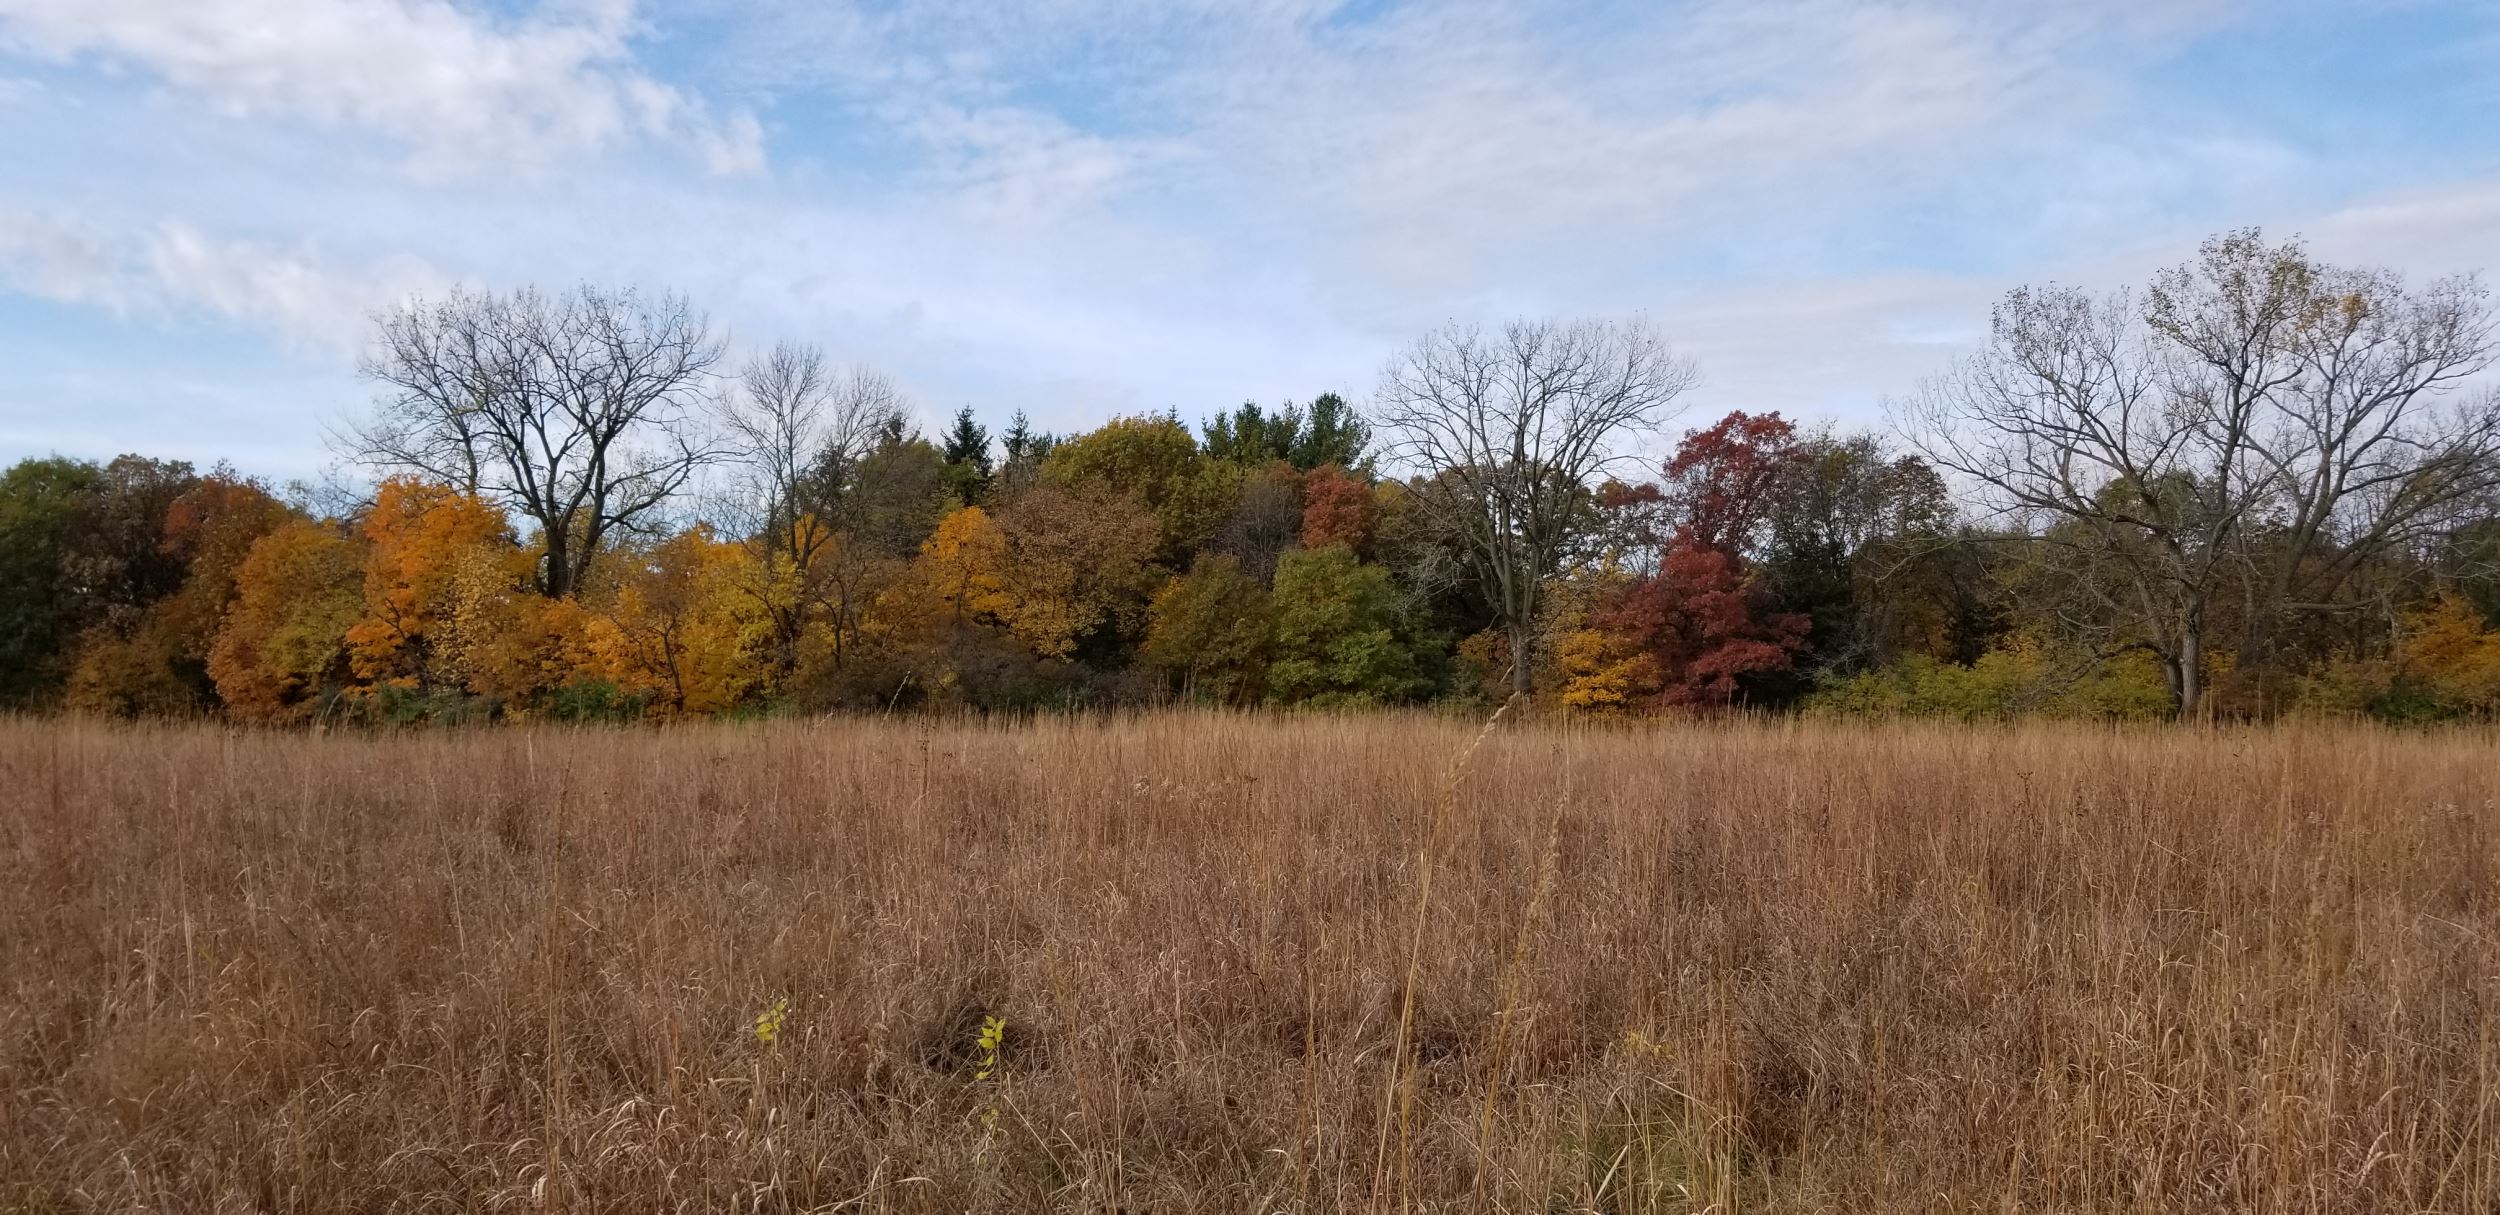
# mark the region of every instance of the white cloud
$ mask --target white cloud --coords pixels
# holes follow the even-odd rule
[[[761,131],[751,114],[713,115],[698,101],[635,68],[629,41],[636,29],[629,3],[597,0],[521,21],[494,21],[444,0],[0,0],[0,45],[60,62],[88,58],[115,68],[136,68],[237,117],[282,116],[330,127],[376,131],[411,149],[423,167],[443,171],[485,160],[507,163],[545,161],[639,136],[680,142],[718,172],[761,167]]]
[[[484,0],[0,0],[0,48],[127,71],[142,88],[97,72],[36,69],[42,92],[0,104],[0,158],[22,168],[0,192],[0,287],[135,319],[207,315],[287,336],[286,370],[343,369],[374,305],[450,275],[487,288],[590,280],[686,290],[746,344],[801,338],[893,370],[932,412],[1030,410],[1043,427],[1087,426],[1113,410],[1174,406],[1190,417],[1238,400],[1364,390],[1394,346],[1449,316],[1648,312],[1704,367],[1694,415],[1740,407],[1859,420],[1984,334],[1989,302],[2018,281],[2130,284],[2230,223],[2309,232],[2321,256],[2433,271],[2500,263],[2500,197],[2460,158],[2450,187],[2373,190],[2284,116],[2151,81],[2148,69],[2243,5],[2103,0],[1705,0],[1599,7],[1545,0],[1373,3],[1077,0],[669,0],[580,0],[520,18],[485,16]],[[421,180],[374,166],[376,148],[448,165],[534,163],[606,148],[562,173],[494,172]],[[763,138],[754,114],[697,102],[690,82],[772,116],[774,173],[722,179],[684,170],[754,163]],[[158,85],[251,121],[168,117]]]
[[[912,148],[899,175],[875,160],[869,168],[987,222],[1045,224],[1114,214],[1133,227],[1174,216],[1203,231],[1230,224],[1222,239],[1327,262],[1376,297],[1344,303],[1407,321],[1501,284],[1513,292],[1583,295],[1645,262],[1655,244],[1779,214],[1886,205],[1908,179],[1950,177],[2092,126],[2122,101],[2104,60],[2174,44],[2222,14],[2229,0],[2185,0],[2153,10],[2128,0],[1944,0],[1873,6],[1838,0],[1697,0],[1675,4],[1584,5],[1535,0],[1451,0],[1374,8],[1327,0],[1139,5],[1090,0],[931,0],[874,6],[803,0],[708,0],[705,22],[734,28],[707,74],[793,95],[819,93]]]
[[[184,222],[169,221],[140,232],[115,232],[96,223],[40,213],[0,211],[0,288],[129,316],[168,318],[207,316],[272,334],[293,345],[332,359],[354,351],[364,341],[371,312],[393,300],[442,280],[421,263],[403,257],[378,266],[343,266],[305,249],[284,249],[248,241],[211,236]]]
[[[2333,210],[2301,228],[2317,253],[2328,258],[2388,265],[2425,276],[2474,271],[2500,273],[2500,180],[2469,180],[2384,194]]]
[[[1140,173],[1177,154],[1172,147],[1109,139],[1083,132],[1054,115],[1028,109],[1003,106],[970,109],[934,102],[904,111],[903,126],[928,147],[930,160],[921,175],[923,181],[967,210],[972,218],[1009,225],[1045,223],[1093,209],[1132,183]]]

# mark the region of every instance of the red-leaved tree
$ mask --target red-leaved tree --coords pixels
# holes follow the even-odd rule
[[[1368,553],[1378,521],[1378,508],[1368,483],[1334,465],[1323,465],[1304,476],[1303,491],[1306,504],[1303,519],[1302,545],[1312,551],[1341,543],[1360,555]]]
[[[1604,502],[1631,520],[1627,532],[1634,542],[1655,545],[1655,568],[1629,581],[1594,612],[1590,623],[1650,655],[1660,676],[1660,701],[1677,706],[1724,706],[1739,698],[1747,677],[1786,672],[1805,643],[1810,619],[1801,613],[1779,611],[1754,583],[1749,552],[1767,528],[1777,496],[1804,458],[1792,426],[1776,414],[1752,415],[1737,411],[1710,428],[1688,433],[1665,467],[1665,486],[1613,487]]]

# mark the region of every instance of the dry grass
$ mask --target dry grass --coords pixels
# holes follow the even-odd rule
[[[2493,736],[2312,728],[2217,733],[1771,724],[1576,732],[1513,724],[1487,740],[1443,809],[1443,775],[1475,728],[1426,718],[1166,717],[1006,726],[847,722],[624,732],[507,731],[368,737],[0,721],[0,1210],[2180,1211],[2487,1212],[2500,1208],[2500,912],[2492,901],[2500,770]],[[1008,1022],[993,1076],[975,1039],[989,1015]],[[757,1015],[788,999],[777,1041],[758,1041]]]

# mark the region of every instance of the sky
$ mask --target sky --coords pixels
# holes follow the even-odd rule
[[[1185,420],[1337,390],[1361,402],[1397,349],[1447,320],[1646,315],[1702,373],[1684,419],[1695,426],[1739,407],[1855,426],[1984,339],[1991,300],[2025,282],[2125,287],[2230,227],[2304,236],[2319,256],[2430,277],[2500,267],[2500,0],[1659,0],[1622,4],[1525,0],[886,0],[0,0],[0,459],[135,452],[310,477],[335,460],[326,437],[371,405],[356,368],[377,310],[429,291],[590,283],[684,292],[741,351],[795,339],[891,374],[933,428],[961,406],[994,423],[1023,408],[1042,429],[1084,429],[1118,413],[1176,410]]]

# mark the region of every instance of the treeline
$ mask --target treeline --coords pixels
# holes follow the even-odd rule
[[[787,345],[728,368],[721,338],[683,299],[598,291],[455,294],[386,313],[364,371],[382,391],[341,452],[373,473],[370,494],[348,503],[174,461],[27,459],[0,477],[0,702],[118,716],[221,714],[244,721],[608,720],[792,711],[1069,707],[1170,702],[1327,707],[1530,697],[1557,712],[1623,714],[1749,709],[1988,718],[2033,713],[2118,718],[2341,712],[2414,720],[2490,715],[2500,690],[2500,398],[2472,386],[2495,355],[2488,302],[2470,277],[2418,287],[2238,232],[2131,295],[2025,288],[1998,307],[1990,347],[1895,404],[1892,434],[1850,433],[1742,411],[1686,431],[1648,468],[1621,455],[1670,416],[1694,374],[1641,322],[1533,322],[1436,330],[1396,357],[1364,410],[1332,393],[1270,410],[1251,403],[1191,425],[1174,414],[1122,417],[1081,435],[1038,434],[1017,413],[995,436],[970,409],[925,436],[889,381]]]

